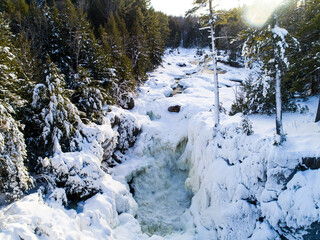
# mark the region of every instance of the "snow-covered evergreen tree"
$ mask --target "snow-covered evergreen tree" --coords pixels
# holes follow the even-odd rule
[[[9,26],[2,13],[0,13],[0,199],[0,204],[3,200],[8,201],[16,200],[21,196],[23,192],[27,190],[31,187],[33,182],[28,173],[24,163],[26,159],[26,147],[24,137],[21,131],[20,123],[13,118],[15,112],[14,108],[22,105],[23,101],[19,95],[19,84],[24,80],[18,78],[19,70],[19,65],[15,54],[16,50],[11,42],[12,33],[10,31]]]
[[[147,15],[145,19],[146,37],[150,61],[149,66],[149,70],[152,69],[161,64],[162,60],[164,46],[164,42],[161,36],[159,21],[159,17],[157,13],[153,10],[150,10]]]
[[[0,13],[0,99],[7,99],[13,106],[22,104],[21,99],[18,95],[19,87],[18,87],[23,80],[18,78],[19,69],[19,65],[16,58],[15,54],[15,50],[11,40],[12,40],[12,34],[9,27],[8,21],[4,17],[2,13]]]
[[[289,67],[289,55],[293,53],[297,49],[299,44],[296,39],[289,34],[287,30],[279,27],[275,17],[273,26],[269,25],[264,28],[250,32],[244,47],[244,54],[248,61],[259,60],[262,64],[262,69],[264,73],[264,77],[267,77],[269,82],[270,86],[275,86],[275,89],[267,89],[275,94],[275,102],[276,102],[274,111],[276,112],[276,133],[279,138],[276,142],[280,143],[285,140],[285,136],[282,125],[282,108],[281,85],[281,79]]]
[[[145,47],[147,43],[143,29],[144,21],[144,17],[142,13],[140,8],[137,8],[134,15],[135,17],[131,27],[130,30],[132,32],[132,36],[130,45],[129,50],[129,54],[131,58],[133,65],[134,74],[136,79],[141,81],[145,79],[146,75],[145,74],[147,70],[148,64],[148,51],[146,47]]]
[[[23,193],[25,191],[29,189],[33,186],[33,181],[31,177],[30,177],[24,164],[24,162],[26,159],[26,147],[24,137],[20,130],[21,126],[16,120],[14,120],[11,114],[14,114],[14,111],[11,106],[0,101],[0,205],[2,200],[9,201],[15,200],[19,198]]]
[[[109,46],[110,45],[112,66],[114,67],[115,78],[114,78],[110,85],[111,94],[114,98],[114,102],[122,106],[126,105],[125,94],[134,90],[136,82],[133,76],[133,68],[132,63],[126,54],[122,37],[121,38],[121,33],[119,30],[113,14],[111,14],[106,25],[106,32],[105,37]]]
[[[42,82],[36,85],[33,94],[32,108],[33,108],[35,114],[28,121],[30,122],[28,131],[30,134],[29,140],[40,156],[50,156],[55,153],[59,153],[61,150],[66,151],[73,150],[77,147],[73,144],[73,138],[77,133],[77,127],[81,122],[77,108],[72,104],[68,97],[69,93],[65,88],[64,76],[59,70],[55,64],[51,62],[50,58],[48,56],[47,60],[45,73]]]
[[[275,100],[274,87],[275,89],[274,83],[269,77],[264,75],[259,69],[256,73],[251,73],[243,83],[241,83],[240,89],[236,91],[236,101],[232,105],[230,115],[233,115],[237,113],[250,114],[261,113],[266,114],[270,114],[274,113]]]
[[[76,84],[74,93],[72,97],[72,100],[75,104],[79,110],[85,113],[85,117],[91,121],[98,123],[102,123],[102,118],[105,114],[103,107],[105,103],[106,97],[102,88],[99,88],[99,83],[91,78],[88,73],[85,69],[80,67],[79,69],[79,73],[75,75],[74,83]]]
[[[63,57],[63,49],[64,47],[62,31],[62,22],[60,18],[59,11],[55,3],[52,7],[49,7],[45,2],[42,8],[42,14],[44,15],[46,24],[46,28],[47,30],[45,38],[46,40],[44,44],[44,49],[43,54],[49,54],[51,60],[57,64],[59,68],[63,68],[66,61],[62,61]]]

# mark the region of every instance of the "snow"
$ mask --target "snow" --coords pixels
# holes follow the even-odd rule
[[[281,37],[282,41],[285,41],[285,37],[288,33],[289,32],[285,29],[281,28],[280,27],[276,25],[272,30],[272,32],[276,35],[274,36],[278,36]]]
[[[88,138],[79,140],[82,151],[77,153],[63,153],[57,154],[45,164],[53,163],[60,172],[70,172],[73,168],[76,174],[70,180],[72,186],[76,183],[80,186],[88,184],[98,190],[97,194],[78,204],[75,210],[62,206],[65,195],[64,189],[57,189],[49,196],[42,196],[40,192],[31,194],[12,204],[4,207],[0,211],[0,239],[74,239],[134,239],[141,240],[250,239],[280,239],[279,233],[290,239],[301,237],[315,222],[319,221],[320,187],[320,171],[308,169],[302,172],[299,168],[303,157],[320,157],[320,124],[314,122],[318,98],[312,98],[300,104],[308,106],[309,112],[303,113],[283,113],[283,125],[287,140],[282,146],[274,146],[275,124],[275,116],[255,115],[248,116],[248,120],[252,123],[253,135],[247,136],[242,127],[243,118],[240,113],[232,117],[221,112],[221,123],[218,129],[214,127],[213,103],[214,99],[212,77],[210,71],[203,71],[194,64],[196,50],[180,49],[180,55],[176,52],[165,55],[163,65],[150,74],[148,81],[138,89],[139,96],[135,101],[135,108],[130,111],[113,108],[110,116],[105,119],[105,124],[101,126],[91,125],[84,127],[83,131]],[[123,163],[105,173],[100,169],[104,152],[102,145],[108,139],[114,139],[118,137],[111,125],[112,115],[125,114],[132,131],[135,122],[142,130],[133,148],[129,149],[124,156]],[[244,81],[250,71],[243,69],[237,69],[218,63],[218,68],[227,71],[223,74],[219,74],[220,100],[228,113],[230,109],[238,83],[235,79]],[[183,92],[170,97],[173,86],[182,85]],[[168,106],[180,105],[181,109],[179,113],[168,112]],[[87,181],[81,183],[84,179],[76,176],[87,175]],[[177,66],[178,63],[186,63],[184,67]]]

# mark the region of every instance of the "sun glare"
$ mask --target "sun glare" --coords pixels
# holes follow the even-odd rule
[[[256,27],[258,28],[263,26],[265,23],[270,17],[276,8],[281,4],[282,0],[255,0],[246,6],[246,8],[244,18],[247,23],[251,26]]]

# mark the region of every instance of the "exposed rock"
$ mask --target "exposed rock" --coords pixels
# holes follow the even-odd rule
[[[184,63],[177,63],[177,66],[181,67],[185,67],[188,66]]]
[[[107,139],[103,144],[102,142],[102,147],[104,152],[103,157],[103,161],[105,161],[110,165],[112,165],[111,160],[110,164],[109,163],[109,161],[113,155],[117,144],[117,137],[115,137],[111,139]]]
[[[240,62],[234,61],[227,61],[220,59],[218,59],[218,62],[220,62],[224,64],[228,65],[232,67],[239,68],[243,68],[244,66],[244,64]]]
[[[174,112],[179,113],[181,109],[181,106],[179,105],[173,105],[175,106],[170,106],[168,109],[169,112]]]
[[[238,83],[242,83],[244,81],[240,79],[229,79],[230,81]]]
[[[320,157],[316,158],[318,157],[306,157],[302,158],[302,163],[305,168],[306,166],[306,169],[320,169]]]
[[[134,98],[131,94],[124,94],[123,96],[122,94],[120,105],[123,109],[127,109],[128,110],[133,109],[135,105]]]
[[[110,122],[113,130],[118,133],[115,146],[114,147],[113,142],[105,143],[106,149],[104,156],[104,160],[107,162],[110,167],[112,167],[116,165],[122,161],[123,155],[129,148],[133,147],[134,143],[136,142],[137,138],[141,131],[141,127],[136,118],[130,113],[126,111],[119,109],[114,109],[109,115]],[[112,145],[114,150],[110,151],[109,149]]]
[[[168,96],[170,97],[174,97],[172,96],[183,93],[184,90],[183,86],[182,86],[178,84],[174,86],[173,89],[172,93]]]

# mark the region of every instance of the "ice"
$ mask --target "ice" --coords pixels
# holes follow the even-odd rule
[[[308,106],[309,112],[303,113],[284,113],[283,122],[288,140],[281,146],[274,146],[275,116],[255,115],[248,116],[248,120],[252,122],[253,134],[248,137],[242,128],[243,117],[239,114],[231,117],[227,113],[231,107],[237,87],[249,74],[248,70],[228,66],[218,63],[218,68],[224,70],[224,74],[219,74],[220,88],[220,100],[227,112],[221,114],[221,125],[216,129],[214,125],[212,73],[198,71],[194,56],[197,49],[180,49],[180,53],[166,54],[163,65],[150,74],[149,80],[138,89],[139,96],[135,99],[135,108],[129,111],[113,109],[114,114],[126,114],[128,121],[136,122],[143,129],[134,146],[125,153],[123,163],[118,165],[107,173],[99,170],[104,151],[102,147],[102,143],[117,136],[107,117],[103,126],[86,126],[83,131],[87,137],[86,141],[80,140],[82,151],[78,153],[59,153],[51,160],[63,172],[68,172],[70,168],[78,169],[78,173],[87,175],[88,183],[99,189],[98,193],[83,202],[77,211],[63,207],[64,193],[61,189],[55,190],[50,199],[37,193],[30,194],[19,201],[0,209],[0,239],[65,239],[178,240],[255,239],[280,239],[280,234],[290,239],[298,238],[307,233],[316,238],[311,228],[319,221],[320,191],[320,170],[303,169],[301,157],[320,157],[320,124],[314,122],[318,98],[310,98],[301,104]],[[183,88],[183,93],[169,97],[177,80]],[[168,112],[168,106],[181,105],[181,110],[178,114]],[[71,178],[71,182],[81,182],[81,178]],[[187,63],[182,67],[176,66],[179,63]],[[84,167],[83,162],[91,163]]]

